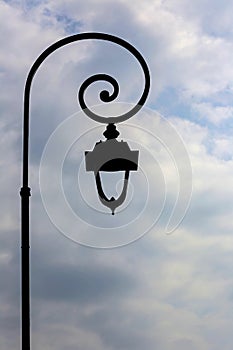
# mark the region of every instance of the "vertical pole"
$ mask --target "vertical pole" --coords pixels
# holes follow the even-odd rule
[[[30,350],[30,246],[29,223],[29,205],[30,189],[28,185],[28,181],[29,173],[28,169],[29,167],[29,109],[30,91],[31,83],[33,75],[29,74],[25,85],[24,98],[24,104],[23,127],[23,185],[20,191],[21,199],[21,342],[22,346],[21,350]]]
[[[29,234],[29,207],[30,187],[22,187],[20,192],[21,198],[21,213],[22,217],[21,228],[21,311],[21,342],[22,346],[21,350],[30,350],[30,265],[29,261],[30,257]]]

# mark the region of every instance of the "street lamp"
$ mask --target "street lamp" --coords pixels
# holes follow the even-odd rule
[[[121,205],[125,200],[127,191],[129,175],[130,171],[136,171],[138,168],[138,161],[139,151],[134,150],[130,150],[128,144],[122,140],[121,143],[115,139],[120,135],[114,124],[108,124],[106,130],[103,134],[107,140],[103,142],[101,140],[98,142],[96,144],[93,151],[85,151],[86,171],[93,171],[95,176],[97,189],[100,201],[112,211],[112,215],[114,215],[115,209]],[[120,196],[116,199],[114,197],[108,198],[105,194],[102,186],[100,173],[101,171],[106,172],[113,172],[124,171],[124,183],[122,191]]]
[[[141,108],[145,102],[149,92],[150,84],[150,77],[147,65],[141,54],[130,44],[124,40],[115,36],[103,33],[90,32],[77,34],[61,39],[50,46],[36,59],[29,72],[26,80],[24,94],[23,136],[23,184],[20,191],[21,199],[21,299],[21,322],[22,332],[21,334],[22,350],[30,350],[30,257],[29,252],[30,248],[29,225],[29,198],[31,194],[28,180],[29,158],[29,118],[30,96],[31,87],[34,76],[40,66],[49,55],[58,49],[70,43],[85,40],[102,40],[114,43],[121,46],[130,52],[139,62],[143,71],[145,80],[145,86],[142,95],[137,104],[129,111],[117,117],[110,117],[106,118],[93,113],[86,105],[84,98],[84,93],[87,87],[94,82],[102,80],[108,82],[113,86],[114,90],[111,95],[105,90],[100,93],[100,99],[104,102],[111,102],[118,96],[119,90],[119,86],[116,80],[111,76],[104,74],[96,74],[84,81],[79,91],[79,103],[84,113],[95,121],[108,124],[107,128],[104,134],[107,140],[101,145],[104,147],[101,152],[101,146],[97,144],[92,152],[88,151],[85,152],[86,168],[87,171],[94,171],[99,197],[102,203],[111,209],[113,214],[116,208],[123,203],[126,195],[128,179],[130,170],[137,170],[138,162],[138,151],[131,151],[126,143],[119,147],[121,143],[116,140],[119,133],[113,123],[125,121],[137,113]],[[125,171],[125,178],[122,193],[118,199],[107,198],[103,192],[99,172],[102,171]],[[98,160],[99,155],[103,162],[93,161],[94,158]]]

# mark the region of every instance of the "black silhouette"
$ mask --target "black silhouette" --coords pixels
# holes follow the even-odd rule
[[[32,66],[27,77],[25,86],[24,95],[23,137],[23,185],[20,191],[21,199],[21,216],[22,220],[21,225],[21,246],[22,250],[21,259],[21,277],[22,313],[21,317],[22,327],[22,350],[30,350],[30,267],[29,250],[30,246],[29,233],[29,205],[30,189],[28,181],[28,169],[29,159],[28,155],[29,145],[29,118],[30,96],[31,87],[34,76],[40,66],[48,56],[58,49],[70,43],[85,40],[102,40],[112,42],[125,48],[138,60],[143,70],[145,81],[145,87],[142,95],[135,107],[128,112],[116,118],[114,117],[105,118],[97,115],[88,109],[84,100],[84,93],[87,87],[92,83],[98,80],[103,80],[111,83],[114,87],[114,91],[111,96],[107,90],[100,92],[100,99],[104,102],[111,102],[118,96],[119,88],[117,81],[111,76],[104,74],[97,74],[87,79],[82,85],[79,91],[79,99],[81,107],[86,114],[95,121],[108,124],[125,121],[139,111],[147,98],[150,86],[150,77],[147,65],[140,53],[130,44],[124,40],[115,36],[103,33],[90,32],[77,34],[61,39],[50,46],[38,57]],[[128,157],[124,155],[124,162],[118,158],[117,162],[113,162],[109,159],[110,163],[105,165],[106,167],[119,168],[125,164],[125,182],[128,181],[130,167],[136,167],[136,159]],[[101,200],[111,202],[103,194],[98,170],[95,174],[97,186]],[[116,204],[109,206],[114,213],[116,205],[120,205],[120,198],[111,200]],[[107,137],[105,144],[113,139]],[[124,197],[125,189],[123,189],[122,199]],[[136,152],[128,150],[128,154],[134,154],[129,152]],[[118,141],[114,140],[112,141],[118,144]],[[110,126],[108,132],[112,130]],[[120,148],[117,149],[120,153]]]
[[[113,215],[116,208],[120,206],[124,201],[126,197],[129,175],[129,171],[136,171],[138,168],[138,161],[139,151],[131,151],[127,143],[123,141],[120,142],[115,139],[120,135],[114,124],[109,124],[103,134],[107,139],[107,140],[103,142],[101,141],[97,142],[95,146],[93,151],[86,151],[85,154],[86,167],[86,171],[93,171],[95,175],[97,188],[100,200],[106,206],[111,209]],[[101,182],[100,171],[109,172],[125,171],[123,191],[117,200],[113,196],[109,199],[106,197],[103,191]]]

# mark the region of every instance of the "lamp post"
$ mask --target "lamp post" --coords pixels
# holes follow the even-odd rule
[[[38,57],[32,66],[28,74],[25,85],[24,96],[23,134],[23,183],[20,191],[21,199],[21,328],[21,334],[22,350],[30,350],[30,252],[29,219],[29,199],[31,192],[28,179],[29,175],[29,126],[30,104],[30,95],[32,82],[36,72],[40,66],[49,55],[58,49],[70,43],[85,40],[102,40],[112,42],[123,47],[136,57],[142,68],[145,79],[145,85],[143,93],[136,106],[126,113],[117,117],[119,122],[123,122],[138,112],[145,102],[148,95],[150,84],[150,77],[148,68],[144,59],[138,51],[130,44],[124,40],[115,36],[103,33],[90,32],[77,34],[61,39],[50,46]],[[84,98],[84,93],[87,87],[94,82],[100,80],[108,82],[113,85],[114,91],[111,95],[105,90],[100,93],[100,99],[104,102],[111,102],[118,96],[119,88],[117,81],[111,76],[104,74],[96,74],[87,79],[80,88],[79,93],[79,99],[80,105],[86,115],[98,122],[104,122],[110,124],[115,124],[116,118],[114,117],[104,118],[94,113],[87,108]],[[96,182],[100,198],[108,202],[102,191],[101,183],[99,175],[99,170],[96,173]],[[128,173],[130,166],[126,170],[125,179],[128,180]],[[113,211],[114,207],[108,205]]]

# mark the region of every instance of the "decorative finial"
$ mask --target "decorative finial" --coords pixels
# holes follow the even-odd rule
[[[104,133],[102,134],[105,136],[107,140],[112,139],[116,139],[119,135],[120,134],[118,130],[117,130],[115,125],[111,123],[112,124],[108,124]]]

